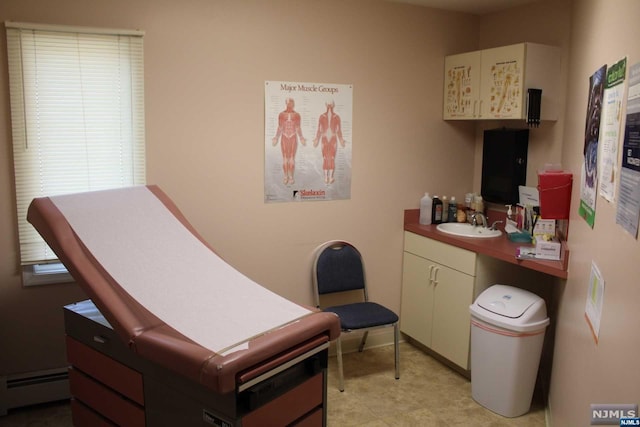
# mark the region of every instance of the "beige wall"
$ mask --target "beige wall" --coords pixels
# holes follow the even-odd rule
[[[461,195],[472,187],[473,128],[467,125],[451,126],[441,120],[443,57],[448,54],[477,48],[478,19],[468,15],[435,11],[423,8],[368,0],[342,1],[176,0],[57,0],[54,7],[49,0],[2,0],[0,20],[141,29],[145,31],[146,111],[148,182],[158,184],[169,194],[193,224],[229,263],[268,288],[299,303],[312,303],[310,276],[312,250],[323,241],[334,238],[350,239],[362,249],[367,262],[372,297],[399,311],[400,299],[403,209],[416,208],[424,191]],[[264,204],[263,199],[264,143],[264,80],[336,83],[353,83],[353,172],[351,200],[325,202]],[[5,34],[2,30],[0,62],[0,144],[2,151],[0,170],[0,308],[0,375],[64,365],[62,305],[83,298],[72,284],[22,289],[18,271],[11,155]]]
[[[555,94],[561,105],[564,104],[570,42],[570,0],[547,0],[485,16],[481,19],[479,35],[479,47],[483,49],[524,42],[526,41],[560,47],[563,54],[561,68],[557,74],[560,92]],[[531,128],[529,138],[529,148],[527,166],[527,185],[533,186],[537,185],[537,170],[543,168],[546,163],[560,163],[564,122],[561,115],[560,120],[553,122],[542,122],[539,128]],[[480,189],[482,158],[482,139],[484,130],[504,126],[504,122],[485,121],[478,124],[476,131],[476,165],[474,177],[475,188]]]
[[[640,300],[640,287],[637,282],[640,275],[640,243],[615,223],[615,206],[598,197],[595,225],[592,230],[577,214],[579,203],[579,191],[575,180],[572,198],[572,218],[569,241],[571,250],[569,278],[561,292],[550,396],[550,410],[554,426],[589,426],[589,405],[593,403],[640,403],[640,369],[638,365],[640,316],[637,304]],[[603,64],[612,64],[628,54],[628,64],[640,63],[640,28],[637,21],[640,16],[640,2],[633,0],[582,0],[574,2],[572,13],[570,76],[567,93],[567,109],[562,155],[563,163],[578,175],[581,167],[589,77]],[[599,267],[605,281],[604,303],[598,346],[594,343],[585,321],[584,314],[590,270],[592,261]]]
[[[640,287],[636,284],[640,272],[640,244],[615,223],[615,206],[598,197],[595,227],[591,229],[577,214],[579,203],[579,189],[589,76],[603,64],[611,64],[628,54],[630,64],[640,62],[640,47],[637,42],[640,37],[637,19],[640,15],[640,2],[633,0],[578,0],[541,2],[481,18],[478,45],[482,48],[525,41],[528,34],[535,34],[539,42],[561,46],[564,52],[563,65],[560,75],[566,86],[560,95],[567,101],[563,119],[553,124],[547,124],[531,133],[529,147],[528,185],[536,185],[536,169],[548,162],[559,162],[574,173],[569,246],[571,251],[568,281],[556,283],[551,310],[555,314],[549,331],[555,335],[549,397],[549,426],[585,426],[590,424],[590,403],[640,403],[640,373],[636,355],[640,350],[640,341],[637,337],[640,326],[640,312],[635,305],[640,299]],[[584,317],[591,262],[598,266],[606,283],[599,343],[595,344]],[[493,127],[494,123],[480,123],[476,133],[476,168],[473,185],[479,186],[481,158],[481,129]]]
[[[479,190],[479,143],[483,129],[499,125],[495,123],[446,123],[441,120],[443,55],[525,41],[559,45],[565,53],[560,78],[568,83],[560,95],[567,100],[565,117],[531,132],[528,183],[535,185],[535,170],[546,161],[561,162],[579,178],[589,76],[602,64],[614,62],[627,53],[632,64],[640,59],[637,0],[544,1],[482,18],[369,0],[304,1],[138,0],[105,1],[57,0],[55,8],[47,0],[2,0],[0,20],[145,29],[146,98],[148,182],[159,184],[174,200],[205,238],[235,267],[268,288],[300,303],[312,303],[309,274],[312,250],[324,240],[340,237],[354,241],[365,253],[373,298],[399,310],[403,209],[418,207],[418,200],[425,190],[461,197],[468,189]],[[578,179],[572,201],[570,279],[556,287],[555,350],[550,391],[550,423],[555,426],[588,426],[589,403],[639,403],[638,334],[640,315],[635,303],[640,300],[639,243],[614,224],[615,208],[599,198],[595,229],[577,217]],[[263,84],[266,79],[354,84],[354,128],[352,196],[350,200],[295,204],[263,204]],[[23,289],[18,274],[8,103],[5,36],[2,32],[0,62],[0,147],[0,254],[0,375],[64,365],[61,306],[83,297],[72,284]],[[607,282],[600,343],[596,347],[583,318],[590,262],[595,261]]]

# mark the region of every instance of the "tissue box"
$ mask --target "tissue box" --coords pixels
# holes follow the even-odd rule
[[[536,239],[535,252],[535,256],[537,259],[558,260],[560,259],[561,249],[561,243],[555,239],[551,241],[545,241],[541,239]]]

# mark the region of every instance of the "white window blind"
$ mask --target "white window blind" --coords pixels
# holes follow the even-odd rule
[[[145,184],[143,45],[142,33],[135,31],[120,31],[69,27],[62,27],[6,22],[14,163],[21,264],[26,265],[50,262],[57,258],[26,219],[27,210],[32,198],[70,193]]]

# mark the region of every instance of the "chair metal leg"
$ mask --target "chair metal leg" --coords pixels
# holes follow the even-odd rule
[[[397,322],[394,326],[394,335],[395,357],[395,379],[399,379],[400,377],[399,356],[399,327]]]
[[[344,390],[343,366],[342,354],[341,341],[341,336],[339,336],[336,341],[336,348],[338,368],[339,378],[339,389],[342,393]]]
[[[362,337],[358,350],[360,352],[362,352],[364,348],[368,335],[368,331],[369,330],[365,331]]]

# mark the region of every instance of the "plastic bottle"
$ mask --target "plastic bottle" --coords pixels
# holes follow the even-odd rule
[[[485,210],[484,208],[484,204],[483,197],[479,195],[476,195],[475,198],[475,211],[484,214]]]
[[[430,225],[432,222],[432,208],[433,202],[427,191],[420,201],[420,210],[419,223],[423,225]]]
[[[470,224],[472,216],[475,211],[475,194],[473,193],[467,193],[465,196],[465,209],[466,219]]]
[[[442,200],[442,222],[445,223],[449,221],[448,218],[449,214],[448,210],[449,206],[449,201],[447,197],[448,196],[443,196],[441,200]]]
[[[457,220],[457,204],[455,196],[451,196],[451,198],[449,202],[448,211],[448,221],[451,222],[456,222]]]
[[[434,224],[438,224],[442,223],[442,202],[437,195],[434,195],[433,199],[432,216],[432,223]]]

